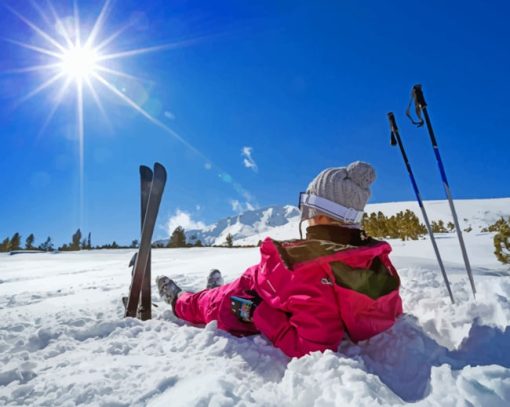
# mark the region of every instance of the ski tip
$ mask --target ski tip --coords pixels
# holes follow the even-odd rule
[[[140,165],[139,169],[140,173],[140,176],[143,178],[152,178],[153,173],[151,169],[148,167],[144,165]]]
[[[159,162],[155,162],[154,167],[154,173],[157,173],[164,174],[165,179],[167,173],[165,167],[160,163]]]

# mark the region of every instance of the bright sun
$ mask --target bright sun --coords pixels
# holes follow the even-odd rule
[[[90,48],[84,47],[76,46],[66,50],[61,57],[60,69],[68,78],[76,80],[86,80],[95,74],[98,67],[97,65],[99,56],[95,50]]]

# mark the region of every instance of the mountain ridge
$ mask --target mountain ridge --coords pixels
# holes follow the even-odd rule
[[[292,205],[274,205],[258,209],[246,211],[238,215],[223,218],[212,224],[200,229],[185,230],[186,240],[192,244],[199,240],[205,245],[225,245],[227,235],[231,234],[235,245],[255,245],[269,235],[276,240],[299,239],[299,229],[300,213],[298,208]],[[491,198],[489,199],[459,199],[454,201],[461,228],[471,227],[475,233],[502,217],[510,217],[510,198]],[[371,203],[366,206],[365,212],[369,213],[381,211],[388,217],[409,208],[423,221],[422,214],[417,202],[413,201],[403,201],[401,202]],[[423,202],[430,221],[441,220],[447,222],[452,221],[448,200],[432,200]],[[168,244],[168,239],[162,239],[154,242],[159,245],[164,245]]]

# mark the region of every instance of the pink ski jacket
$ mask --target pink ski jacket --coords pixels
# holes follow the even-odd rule
[[[365,340],[391,327],[402,312],[402,304],[398,289],[400,285],[399,277],[388,256],[392,248],[386,242],[371,240],[370,244],[356,247],[317,240],[279,243],[268,238],[261,245],[261,262],[246,272],[253,273],[254,289],[262,299],[253,316],[253,324],[276,346],[289,356],[301,356],[313,351],[337,350],[345,331],[353,341]]]

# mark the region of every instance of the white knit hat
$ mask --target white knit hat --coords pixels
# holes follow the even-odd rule
[[[327,200],[331,203],[341,205],[346,211],[351,210],[358,213],[362,212],[370,196],[370,186],[376,178],[376,174],[374,169],[370,164],[359,161],[355,161],[346,167],[329,168],[324,170],[319,174],[315,178],[309,185],[306,192],[309,196],[322,198]],[[351,223],[357,226],[360,222],[349,220],[334,212],[330,211],[326,212],[309,205],[304,201],[301,206],[301,220],[309,219],[320,214],[326,214],[333,218],[347,223]]]

